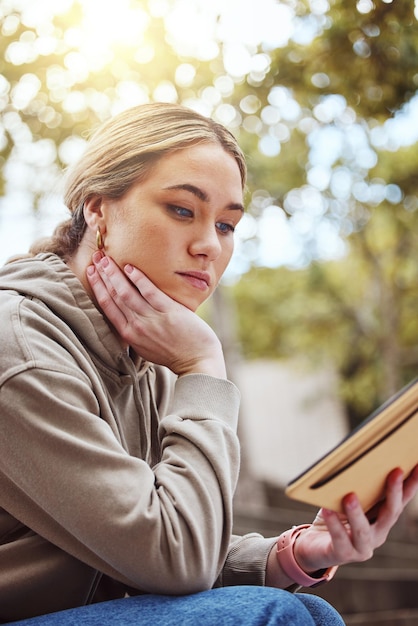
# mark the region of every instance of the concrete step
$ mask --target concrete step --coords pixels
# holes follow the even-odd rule
[[[347,624],[368,624],[368,626],[391,626],[397,624],[404,626],[411,624],[418,626],[418,541],[413,532],[395,532],[383,546],[376,551],[373,558],[363,563],[347,565],[339,569],[334,579],[330,584],[315,588],[311,591],[330,602],[346,619]],[[265,536],[276,536],[294,524],[304,523],[312,519],[312,513],[305,509],[258,507],[251,510],[241,509],[235,510],[235,525],[234,532],[241,534],[252,531],[259,532]]]
[[[404,609],[400,610],[359,613],[354,615],[345,615],[344,618],[346,626],[417,626],[418,622],[418,610],[407,610]]]
[[[418,569],[374,568],[365,568],[363,563],[355,566],[348,565],[339,569],[334,579],[328,584],[304,592],[313,593],[322,597],[335,607],[344,616],[356,615],[371,612],[385,612],[406,610],[418,611],[418,599],[417,595],[418,581]]]

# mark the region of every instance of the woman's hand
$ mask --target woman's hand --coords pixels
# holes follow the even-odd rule
[[[294,546],[294,552],[297,563],[305,572],[312,572],[335,565],[339,565],[352,562],[361,562],[371,558],[375,549],[384,544],[390,531],[399,518],[405,507],[418,491],[418,465],[404,481],[402,469],[394,469],[387,478],[386,497],[379,505],[373,509],[373,517],[370,522],[370,514],[364,512],[355,494],[348,494],[343,501],[345,516],[336,513],[325,509],[321,509],[311,527],[300,534]]]
[[[213,330],[197,315],[162,292],[138,269],[127,264],[123,272],[111,258],[96,252],[93,256],[94,265],[87,267],[87,279],[99,306],[122,340],[146,360],[166,366],[179,376],[191,373],[204,373],[217,377],[226,378],[225,365],[221,344]]]
[[[375,550],[385,542],[390,531],[399,518],[405,507],[418,492],[418,464],[405,481],[402,470],[396,468],[388,475],[385,499],[368,514],[364,512],[355,494],[349,494],[343,499],[344,515],[325,509],[319,511],[312,525],[301,531],[294,545],[294,557],[300,568],[307,574],[314,575],[317,571],[352,562],[361,562],[371,558]],[[268,558],[266,577],[266,585],[285,588],[296,582],[289,579],[279,566],[274,546]]]

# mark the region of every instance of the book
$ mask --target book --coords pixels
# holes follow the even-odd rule
[[[347,493],[355,492],[366,512],[384,498],[386,479],[391,470],[400,467],[406,476],[410,473],[418,462],[418,377],[407,385],[375,411],[337,445],[286,486],[285,493],[289,498],[342,513],[342,499]]]

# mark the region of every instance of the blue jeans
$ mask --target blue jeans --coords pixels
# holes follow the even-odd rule
[[[49,614],[17,622],[13,622],[13,626],[130,626],[134,625],[153,626],[316,626],[344,626],[344,622],[338,613],[323,599],[310,594],[293,594],[283,590],[266,587],[248,586],[218,588],[187,596],[171,596],[145,595],[99,603]]]

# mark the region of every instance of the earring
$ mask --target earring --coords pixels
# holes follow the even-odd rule
[[[96,233],[96,243],[98,250],[102,250],[104,248],[104,244],[102,235],[99,227],[98,226]]]

